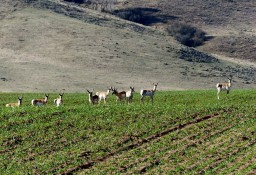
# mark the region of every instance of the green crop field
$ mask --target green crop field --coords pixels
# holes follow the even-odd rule
[[[147,100],[141,105],[140,96],[136,93],[132,104],[115,103],[115,97],[110,95],[106,105],[89,105],[87,93],[64,93],[64,105],[57,108],[53,103],[54,98],[58,97],[58,94],[50,94],[49,101],[46,106],[37,107],[31,106],[31,100],[35,98],[43,98],[44,94],[23,93],[25,94],[5,93],[0,93],[0,174],[136,174],[255,174],[256,170],[256,90],[232,90],[228,97],[223,91],[218,101],[216,91],[210,90],[203,91],[180,91],[156,92],[154,104]],[[23,95],[23,105],[18,108],[7,108],[4,104],[17,101],[17,97]]]

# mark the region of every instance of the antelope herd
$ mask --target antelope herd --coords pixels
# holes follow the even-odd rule
[[[105,105],[110,92],[112,91],[112,95],[116,95],[116,103],[123,101],[126,101],[128,104],[132,102],[133,96],[135,92],[135,88],[130,86],[130,89],[127,91],[119,91],[114,87],[110,87],[105,91],[100,92],[96,92],[94,96],[93,91],[94,90],[91,91],[87,89],[87,91],[89,95],[89,103],[92,104],[100,104],[100,101],[103,100]],[[140,100],[142,104],[144,102],[144,98],[147,96],[151,99],[152,105],[153,103],[154,97],[158,84],[159,83],[153,83],[153,88],[152,90],[142,89],[140,92],[141,97]],[[217,92],[217,98],[219,101],[220,97],[220,92],[222,91],[226,91],[228,95],[231,89],[231,85],[232,77],[226,77],[228,78],[228,82],[224,83],[218,83],[216,84]],[[45,97],[42,99],[33,99],[30,103],[34,106],[42,106],[47,104],[49,96],[49,94],[45,94]],[[22,97],[18,97],[18,102],[16,103],[9,103],[4,106],[8,107],[20,107],[22,104]],[[63,100],[62,100],[64,93],[60,94],[58,98],[54,99],[54,104],[58,107],[62,105],[63,104]]]
[[[134,92],[135,94],[135,88],[131,86],[130,87],[128,91],[120,91],[120,92],[114,87],[110,87],[105,91],[95,92],[97,93],[93,94],[93,88],[91,91],[87,89],[88,94],[89,98],[89,103],[94,105],[95,104],[100,104],[100,101],[103,100],[105,105],[107,103],[107,99],[111,91],[112,91],[112,95],[115,95],[116,97],[116,102],[126,101],[128,103],[132,103],[133,97]],[[48,103],[49,95],[50,94],[45,94],[45,97],[41,99],[35,99],[31,100],[32,107],[33,106],[43,106],[47,104]],[[141,100],[142,102],[145,96],[150,96],[152,100],[152,104],[153,102],[153,97],[156,90],[156,85],[157,87],[158,83],[156,84],[153,83],[154,86],[152,90],[141,90],[141,92],[146,92],[141,94]],[[60,93],[58,98],[54,99],[54,104],[58,107],[62,105],[63,103],[63,99],[64,93]],[[22,98],[18,97],[18,102],[16,103],[12,103],[6,104],[6,107],[17,107],[21,106],[22,102]]]

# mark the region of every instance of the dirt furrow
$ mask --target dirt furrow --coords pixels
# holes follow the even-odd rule
[[[219,161],[226,160],[227,157],[235,154],[239,152],[240,151],[233,151],[233,152],[228,154],[228,155],[224,157],[219,157],[219,156],[216,158],[211,160],[213,161],[211,162],[215,162],[210,165],[207,165],[207,169],[208,168],[216,167],[213,165],[217,164],[222,163]],[[186,168],[186,172],[184,172],[185,174],[188,170],[189,173],[191,171],[192,173],[192,169],[198,166],[200,166],[200,162],[201,164],[202,162],[201,160],[198,164],[198,161],[196,164],[189,168]],[[246,149],[248,145],[249,146],[253,146],[251,145],[255,144],[255,140],[254,143],[250,144],[250,143],[239,149],[238,150]],[[175,170],[176,167],[174,167],[170,169],[168,168],[166,171],[170,172],[174,170]],[[200,170],[202,171],[198,172],[199,174],[204,173],[205,173],[205,170]],[[150,166],[146,168],[145,166],[144,169],[147,169],[154,166],[151,165]],[[235,145],[233,145],[229,147],[229,149],[232,148],[234,147],[231,147]],[[152,174],[152,172],[148,173],[151,174]],[[160,169],[164,169],[163,167]],[[167,157],[164,158],[167,159]],[[190,158],[193,159],[193,157]],[[163,158],[160,159],[163,160]],[[221,149],[224,150],[226,149]],[[207,160],[206,158],[205,161]],[[220,151],[221,153],[221,150]],[[177,165],[178,167],[178,164]]]
[[[125,166],[120,169],[120,171],[124,172],[125,171],[130,168],[135,166],[140,163],[143,162],[147,161],[150,157],[151,159],[153,155],[154,157],[156,153],[154,152],[155,153],[147,154],[147,156],[142,158],[138,159],[131,164]],[[172,144],[167,147],[162,148],[157,150],[157,152],[161,152],[166,151],[170,149],[170,146],[175,144],[176,145],[186,140],[190,140],[190,144],[191,142],[195,143],[196,141],[192,139],[196,136],[198,135],[194,134],[191,134],[191,135],[184,138],[180,140],[176,141]],[[213,133],[202,138],[200,142],[200,140],[198,141],[200,144],[204,141],[203,140],[209,139],[209,138],[222,133],[228,130],[234,126],[234,125],[230,126],[229,126],[219,131],[217,131]],[[210,128],[204,128],[204,130],[207,130],[212,129],[212,125],[211,124]],[[194,141],[191,141],[192,140]]]
[[[239,161],[239,164],[236,169],[235,169],[231,172],[227,174],[229,175],[234,175],[237,173],[235,172],[240,172],[244,169],[253,164],[254,164],[255,161],[256,163],[256,158],[252,157],[253,158],[249,161],[245,162],[245,163],[241,161],[240,163]],[[239,157],[240,160],[247,157],[248,156],[249,156],[253,153],[251,152],[247,152],[247,154],[246,154],[242,157],[243,158]],[[233,164],[229,164],[228,167],[234,167],[232,166],[237,165],[237,161],[234,161]],[[217,173],[222,173],[222,175],[224,170],[225,172],[225,169],[223,169]]]
[[[249,172],[244,175],[255,175],[256,174],[256,170],[254,170],[256,169],[252,170]]]
[[[34,160],[36,156],[45,155],[45,154],[50,155],[50,154],[55,152],[56,151],[61,150],[61,149],[73,144],[77,143],[81,141],[83,141],[83,139],[82,138],[78,138],[75,140],[70,141],[72,142],[65,142],[63,141],[61,145],[58,145],[54,147],[51,147],[51,149],[47,149],[41,152],[36,153],[32,153],[28,155],[29,156],[23,158],[19,160],[17,160],[18,162],[29,161]]]
[[[9,154],[7,153],[11,152],[19,147],[22,147],[22,149],[19,151],[25,151],[29,148],[28,147],[23,147],[22,146],[21,144],[23,141],[24,143],[26,139],[30,139],[32,136],[32,139],[34,134],[35,136],[35,133],[29,133],[26,137],[16,136],[12,136],[12,138],[11,139],[6,141],[1,144],[3,146],[8,146],[8,148],[3,150],[0,150],[0,154],[4,153],[5,154]],[[48,143],[52,143],[53,140],[57,140],[61,139],[61,133],[67,130],[69,128],[64,128],[64,129],[57,131],[59,132],[55,134],[55,136],[48,139],[44,139],[36,142],[33,142],[33,144],[29,146],[30,149],[32,147],[36,147],[44,145]],[[55,122],[58,123],[59,121]],[[56,114],[51,114],[54,115]]]
[[[94,160],[90,161],[88,161],[82,164],[75,167],[69,169],[62,173],[63,174],[70,174],[75,172],[79,170],[92,168],[94,164],[108,160],[111,157],[121,153],[121,152],[136,148],[143,144],[150,142],[160,137],[162,137],[166,135],[175,131],[180,130],[190,125],[193,125],[200,122],[219,116],[218,112],[214,114],[208,115],[198,118],[186,123],[180,124],[177,126],[170,128],[167,129],[163,131],[152,135],[146,138],[143,138],[135,142],[128,145],[112,151],[106,155]],[[58,169],[54,169],[53,172],[53,173]]]
[[[139,159],[137,159],[133,162],[130,164],[124,166],[119,169],[120,172],[124,172],[138,164],[142,162],[144,162],[148,160],[150,158],[154,156],[155,156],[156,153],[154,152],[155,153],[147,154],[147,156]],[[191,134],[191,135],[184,138],[174,143],[177,144],[178,144],[186,140],[189,140],[195,137],[196,136],[195,134]],[[167,148],[167,146],[157,150],[157,152],[161,152],[166,151],[170,148],[171,145],[170,144]]]
[[[256,144],[256,140],[254,140],[250,142],[242,147],[238,148],[222,157],[217,157],[219,158],[214,159],[213,163],[208,165],[202,170],[198,173],[203,173],[210,169],[213,169],[211,168],[215,167],[223,161],[227,159],[229,157],[233,156],[237,154],[241,151],[247,149],[247,148],[252,146]]]
[[[212,142],[205,143],[204,146],[205,147],[210,147],[214,148],[218,147],[218,150],[217,150],[220,154],[223,150],[224,151],[227,149],[232,148],[232,146],[236,145],[239,141],[240,143],[239,139],[237,142],[231,141],[233,142],[229,144],[229,147],[222,148],[224,147],[221,147],[225,144],[230,142],[230,139],[229,140],[225,140],[220,142],[216,140],[217,144],[212,144]],[[197,167],[202,164],[202,163],[210,158],[212,158],[215,156],[206,156],[205,158],[198,160],[200,161],[194,162],[193,161],[193,165],[192,165],[186,169],[191,170]],[[195,156],[190,158],[192,159],[190,160],[196,160],[197,157]],[[235,134],[236,133],[231,133],[229,134],[234,134],[233,137]],[[201,157],[203,153],[200,152]],[[232,141],[234,139],[232,138],[231,138]]]
[[[193,157],[190,157],[190,160],[194,160],[194,161],[190,163],[194,163],[188,167],[188,162],[183,162],[176,165],[180,165],[182,168],[185,163],[186,169],[187,172],[191,171],[195,168],[196,168],[201,165],[206,161],[210,159],[215,159],[213,158],[217,159],[219,158],[216,158],[216,154],[212,155],[213,156],[206,154],[205,157],[203,159],[199,159],[199,161],[196,161],[198,156],[202,156],[206,153],[204,153],[205,149],[204,148],[208,148],[209,146],[214,147],[212,148],[218,147],[217,152],[216,150],[217,155],[221,154],[223,152],[228,149],[232,149],[234,145],[236,145],[241,142],[239,139],[235,141],[235,140],[231,138],[232,142],[230,144],[230,139],[222,141],[222,142],[217,141],[216,144],[213,145],[211,141],[209,141],[203,144],[203,149],[202,147],[203,151],[202,153],[200,150],[200,147],[197,147],[197,150],[200,151],[199,153],[194,155]],[[229,133],[235,138],[241,136],[241,134],[239,133],[236,134],[236,131],[231,132],[233,133]],[[223,148],[222,149],[222,145],[223,145],[227,143],[229,143],[228,145],[230,146]],[[236,125],[234,123],[234,125],[230,127],[230,129]],[[170,170],[172,169],[167,169]]]
[[[161,157],[161,161],[164,160],[170,159],[169,158],[170,156],[174,154],[183,151],[181,150],[185,150],[192,146],[194,147],[201,144],[206,140],[214,136],[222,133],[228,130],[234,126],[230,126],[228,127],[227,127],[222,130],[215,132],[210,135],[208,135],[204,137],[203,138],[198,140],[194,140],[190,141],[190,143],[178,149],[169,151],[170,152],[165,153],[165,156],[163,157]],[[153,164],[149,164],[148,167],[143,166],[143,168],[139,167],[139,171],[138,172],[141,173],[140,170],[141,169],[142,169],[145,171],[142,173],[145,173],[146,172],[145,170],[150,168],[150,167],[154,167],[156,165],[153,161]]]
[[[56,133],[55,137],[52,137],[48,139],[42,140],[35,142],[32,143],[34,144],[29,145],[29,148],[28,147],[24,147],[21,149],[19,150],[22,152],[24,151],[25,152],[30,148],[42,147],[42,145],[53,144],[52,141],[56,140],[60,140],[61,139],[61,135],[57,134]],[[8,154],[12,154],[13,151],[19,147],[21,147],[20,143],[19,145],[15,145],[11,147],[4,150],[0,151],[0,155],[1,153]]]

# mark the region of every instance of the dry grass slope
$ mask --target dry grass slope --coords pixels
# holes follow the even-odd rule
[[[255,63],[256,59],[255,54],[256,50],[255,46],[256,42],[256,1],[250,0],[225,0],[221,1],[217,0],[208,1],[196,0],[185,0],[181,1],[177,0],[156,0],[152,1],[145,0],[137,1],[135,0],[127,1],[119,0],[119,4],[118,8],[139,8],[152,9],[150,14],[145,12],[146,19],[153,21],[149,25],[165,29],[169,25],[177,21],[193,25],[206,31],[210,35],[214,37],[213,40],[209,41],[206,45],[200,48],[202,50],[208,52],[226,56],[238,59],[248,60]]]
[[[226,81],[225,75],[234,74],[235,88],[250,88],[254,87],[256,82],[255,67],[250,67],[218,60],[194,49],[190,49],[182,46],[176,42],[163,31],[159,31],[148,27],[119,19],[110,15],[104,14],[74,5],[66,4],[63,2],[45,0],[41,1],[36,1],[32,4],[26,4],[16,1],[4,1],[4,5],[1,9],[2,16],[0,22],[0,35],[2,39],[0,42],[0,59],[1,63],[0,68],[0,88],[2,92],[30,92],[35,91],[39,92],[52,91],[84,92],[86,88],[105,89],[109,86],[116,86],[117,88],[126,90],[130,85],[135,86],[135,90],[146,87],[151,88],[153,82],[160,82],[159,89],[200,89],[213,88],[218,81]],[[204,60],[209,60],[216,60],[210,63]]]

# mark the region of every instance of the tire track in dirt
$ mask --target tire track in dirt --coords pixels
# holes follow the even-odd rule
[[[114,150],[106,155],[98,158],[94,160],[90,161],[88,161],[82,164],[69,169],[62,173],[60,174],[71,174],[79,170],[86,169],[88,169],[94,166],[94,164],[101,162],[106,161],[113,156],[114,156],[124,151],[133,149],[138,147],[143,144],[147,143],[164,136],[175,131],[180,130],[188,126],[193,125],[212,118],[219,116],[219,113],[215,113],[213,114],[205,115],[205,116],[198,118],[186,123],[180,124],[171,128],[169,128],[163,131],[152,135],[147,137],[148,138],[143,138],[135,142],[128,145],[115,150]],[[51,171],[53,172],[50,173],[55,173],[55,170],[56,172],[58,168]],[[223,110],[226,112],[228,111]]]

